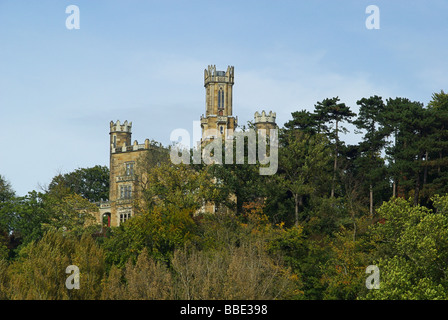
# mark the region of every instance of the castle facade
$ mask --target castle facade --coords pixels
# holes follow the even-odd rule
[[[99,211],[96,216],[97,222],[105,226],[117,226],[129,219],[135,214],[134,209],[135,200],[139,199],[141,188],[140,179],[137,168],[139,158],[147,152],[160,152],[160,147],[152,145],[147,138],[143,144],[139,144],[136,140],[132,143],[132,122],[125,121],[123,123],[110,121],[110,183],[109,200],[99,204]],[[233,101],[234,67],[229,65],[226,71],[218,71],[215,66],[209,66],[204,70],[205,104],[205,114],[200,117],[202,136],[201,145],[220,136],[225,137],[234,132],[238,125],[237,118],[233,116]],[[261,115],[257,111],[254,116],[254,124],[257,129],[271,129],[276,128],[275,113],[262,111]]]

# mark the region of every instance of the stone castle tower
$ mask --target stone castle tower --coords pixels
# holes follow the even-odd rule
[[[254,124],[256,129],[258,130],[262,129],[266,130],[266,134],[269,135],[270,131],[270,129],[275,129],[277,128],[276,121],[276,113],[271,111],[270,110],[268,115],[264,110],[260,114],[257,110],[254,115]]]
[[[97,218],[99,223],[103,223],[103,219],[107,216],[107,226],[117,226],[130,218],[134,215],[134,201],[139,198],[140,188],[139,178],[136,171],[137,160],[144,153],[156,148],[150,144],[149,139],[146,139],[144,144],[139,144],[136,140],[132,145],[131,141],[132,131],[132,122],[125,121],[122,125],[119,120],[116,122],[110,121],[110,180],[109,201],[100,203],[100,212]]]
[[[144,144],[140,144],[136,141],[132,142],[132,122],[121,123],[118,119],[116,122],[110,121],[110,182],[109,201],[100,202],[97,218],[98,223],[109,226],[118,226],[133,216],[135,201],[139,199],[141,191],[141,178],[138,174],[138,159],[146,152],[159,152],[166,149],[151,144],[147,138]],[[231,135],[237,126],[237,117],[233,117],[233,100],[234,66],[228,66],[227,71],[217,71],[214,65],[204,70],[204,85],[206,92],[206,113],[201,116],[202,144],[212,140],[219,134],[224,137]],[[261,114],[256,112],[254,116],[254,124],[257,129],[266,129],[269,135],[269,129],[277,128],[275,120],[276,114],[271,111],[267,115],[264,109]],[[203,208],[208,212],[216,212],[214,204],[209,204]]]
[[[202,142],[206,142],[214,138],[219,134],[225,137],[227,136],[230,129],[232,133],[237,126],[237,118],[233,117],[233,95],[234,73],[234,66],[228,66],[227,71],[217,71],[215,65],[213,65],[204,70],[204,85],[206,92],[206,108],[205,117],[201,115]]]

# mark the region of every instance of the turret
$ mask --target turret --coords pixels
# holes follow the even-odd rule
[[[204,86],[206,89],[206,117],[210,115],[231,116],[233,111],[232,107],[233,94],[232,89],[234,82],[234,66],[228,66],[226,71],[217,71],[215,65],[209,65],[207,69],[204,70]]]
[[[259,129],[263,129],[267,130],[268,135],[269,134],[269,130],[277,128],[276,121],[276,113],[271,111],[270,110],[268,115],[264,110],[260,114],[257,110],[254,115],[254,124],[257,130]]]
[[[128,123],[127,119],[122,125],[118,119],[116,123],[115,124],[112,120],[110,123],[110,141],[111,151],[117,148],[120,148],[131,145],[131,139],[132,131],[131,133],[132,126],[132,122]]]
[[[233,102],[234,66],[228,66],[226,71],[222,71],[216,70],[216,65],[209,65],[207,69],[204,70],[204,86],[206,90],[206,109],[205,116],[201,116],[201,124],[203,141],[208,140],[210,135],[216,136],[218,134],[226,136],[229,130],[233,131],[237,125],[237,119],[232,116],[233,110]],[[216,130],[217,134],[212,134],[212,130]]]

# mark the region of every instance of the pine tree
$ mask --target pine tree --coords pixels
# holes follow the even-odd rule
[[[364,167],[363,174],[367,181],[369,188],[369,209],[370,215],[373,215],[374,195],[374,184],[383,178],[383,168],[380,154],[385,144],[385,136],[384,129],[381,124],[381,118],[385,108],[385,105],[381,97],[377,96],[373,96],[369,98],[363,98],[357,101],[357,103],[360,107],[357,119],[353,122],[359,130],[360,129],[365,130],[365,134],[361,143],[360,144],[360,151],[365,159],[363,166]]]
[[[328,162],[330,157],[330,151],[328,145],[328,141],[322,134],[310,135],[299,130],[284,130],[280,139],[279,162],[279,174],[276,175],[277,183],[282,189],[286,190],[293,195],[295,212],[294,217],[295,225],[299,224],[299,211],[303,204],[304,197],[313,194],[319,183],[324,183],[324,169]]]
[[[339,103],[340,99],[337,96],[331,99],[327,98],[320,102],[316,103],[314,113],[318,123],[319,130],[327,134],[329,138],[333,141],[333,145],[334,149],[333,154],[334,159],[332,184],[331,189],[331,199],[335,196],[336,181],[339,170],[338,162],[340,145],[341,143],[340,138],[340,134],[349,131],[340,123],[346,122],[350,123],[352,117],[356,115],[355,113],[350,110],[350,107],[346,106],[345,103]]]

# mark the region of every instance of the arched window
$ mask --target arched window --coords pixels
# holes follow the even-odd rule
[[[222,88],[220,88],[218,92],[218,109],[224,109],[224,92]]]

